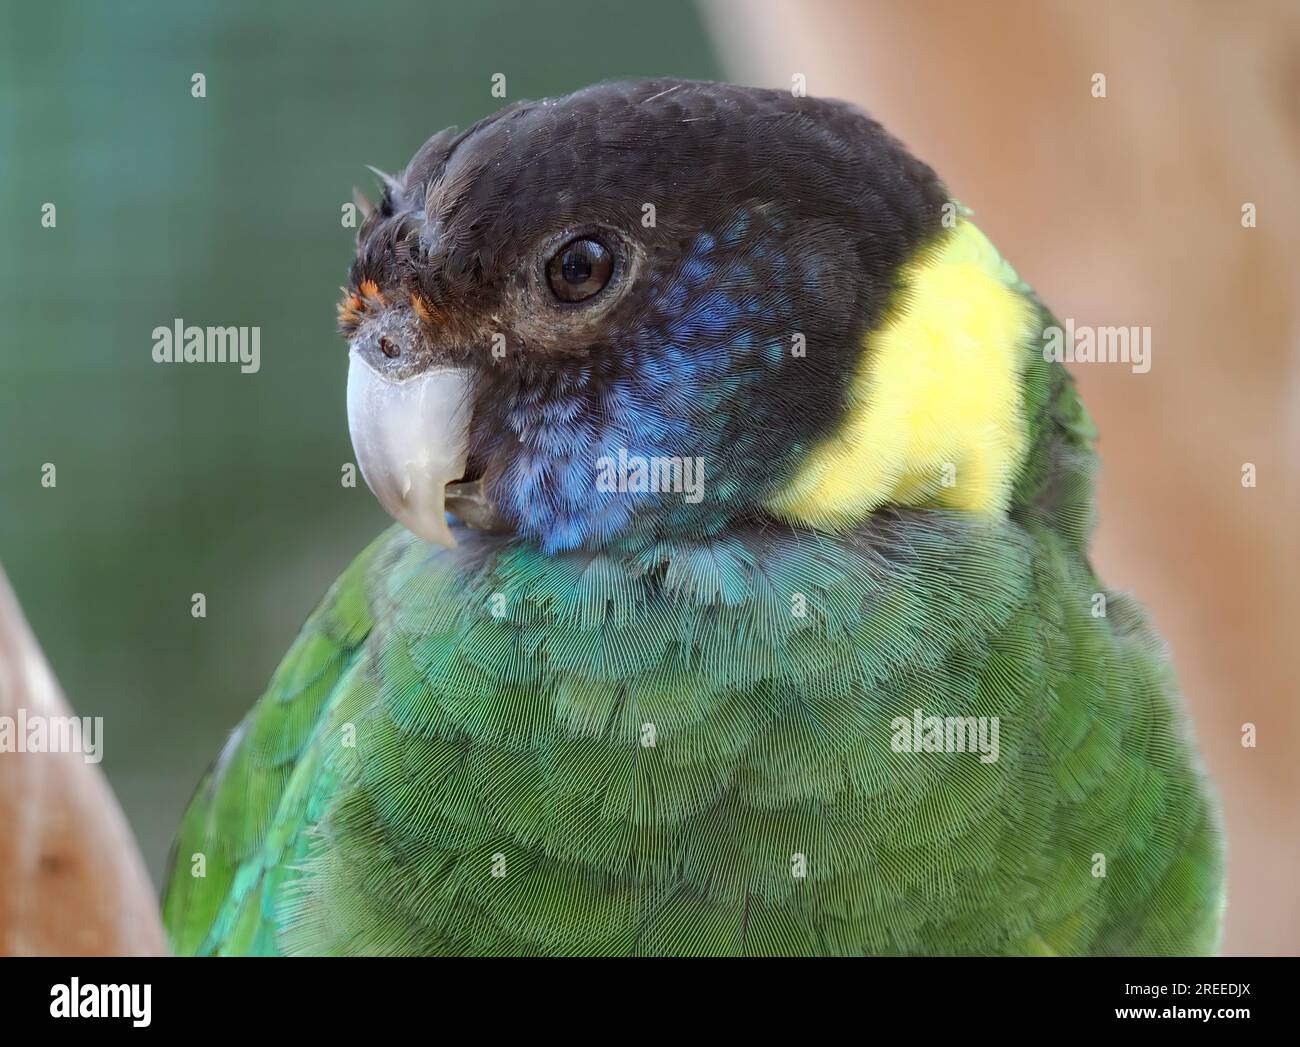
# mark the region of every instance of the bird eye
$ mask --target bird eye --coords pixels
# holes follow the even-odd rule
[[[553,292],[560,300],[567,302],[578,302],[590,298],[606,286],[612,274],[613,259],[610,251],[597,241],[583,238],[571,241],[562,247],[550,260],[547,266],[548,281]]]

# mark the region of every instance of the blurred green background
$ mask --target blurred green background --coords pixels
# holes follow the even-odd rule
[[[717,77],[720,73],[691,3],[495,2],[270,3],[266,0],[4,3],[0,44],[0,203],[4,217],[0,296],[7,325],[0,336],[0,559],[76,712],[104,718],[104,767],[158,879],[180,813],[202,771],[262,688],[304,618],[338,572],[387,521],[365,487],[342,488],[339,469],[352,457],[344,413],[345,349],[335,332],[334,306],[351,257],[354,232],[340,222],[354,183],[374,198],[368,164],[398,170],[427,136],[449,124],[465,126],[504,103],[490,95],[492,74],[506,74],[507,100],[558,94],[601,79],[651,75]],[[151,360],[154,326],[186,324],[261,326],[261,371],[243,375],[235,365],[160,365]],[[191,594],[206,594],[207,618],[191,617]],[[41,487],[42,464],[55,464],[57,487]],[[41,227],[41,207],[56,204],[56,228]],[[191,97],[192,74],[206,76],[206,98]]]

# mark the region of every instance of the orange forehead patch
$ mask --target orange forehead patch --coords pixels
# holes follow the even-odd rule
[[[360,282],[359,289],[361,296],[368,300],[372,299],[377,302],[381,306],[385,304],[385,300],[376,282],[370,279],[367,279]]]
[[[341,288],[344,296],[338,304],[338,316],[340,325],[346,327],[356,327],[360,321],[360,314],[366,311],[366,305],[362,298],[355,293],[349,291],[345,288]]]
[[[409,299],[413,309],[426,324],[435,325],[440,322],[441,317],[438,311],[428,301],[418,294],[412,294]]]

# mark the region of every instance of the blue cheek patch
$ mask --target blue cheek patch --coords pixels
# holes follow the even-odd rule
[[[726,522],[729,503],[745,489],[739,480],[710,472],[712,464],[750,454],[755,436],[731,425],[735,411],[744,410],[749,386],[767,377],[785,355],[799,291],[768,223],[743,252],[717,252],[744,243],[756,226],[747,212],[739,212],[716,231],[698,234],[677,270],[648,288],[654,323],[632,333],[624,355],[638,360],[637,372],[600,389],[598,402],[584,384],[531,399],[525,390],[506,420],[523,439],[498,483],[497,496],[523,532],[549,553],[646,534],[648,528],[701,530]],[[601,490],[600,459],[620,460],[620,453],[628,458],[704,458],[704,500],[688,504],[679,494],[637,490]],[[757,259],[766,284],[760,297],[754,286]]]
[[[703,257],[693,257],[682,267],[681,276],[688,284],[694,284],[702,282],[712,277],[717,271],[717,265]]]
[[[670,315],[678,313],[684,308],[689,290],[689,285],[679,282],[669,289],[666,293],[662,293],[658,301],[657,308],[660,313]]]
[[[677,343],[690,343],[698,339],[705,339],[728,333],[742,318],[742,310],[735,297],[724,291],[711,291],[702,296],[688,312],[675,318],[667,327],[667,335]]]
[[[721,242],[727,246],[735,246],[743,241],[747,236],[750,224],[748,211],[741,210],[720,230]]]

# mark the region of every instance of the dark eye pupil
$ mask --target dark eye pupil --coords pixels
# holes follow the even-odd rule
[[[562,271],[564,280],[572,284],[579,284],[589,279],[592,274],[592,260],[589,253],[584,247],[576,246],[565,251],[563,257]]]
[[[609,250],[599,242],[591,239],[577,239],[563,246],[552,258],[548,264],[547,275],[553,293],[562,301],[577,302],[591,297],[604,288],[611,278],[613,267],[613,259]]]

